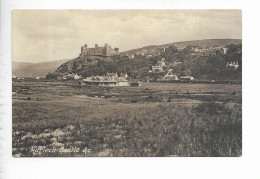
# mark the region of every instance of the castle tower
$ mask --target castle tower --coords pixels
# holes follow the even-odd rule
[[[87,44],[85,44],[85,45],[81,47],[81,52],[80,56],[84,56],[86,54],[87,48]]]
[[[119,48],[114,48],[115,52],[118,53],[119,53]]]
[[[108,44],[106,43],[104,47],[104,51],[103,55],[106,56],[110,56],[110,50]]]
[[[83,54],[84,46],[82,46],[81,49],[81,54]]]

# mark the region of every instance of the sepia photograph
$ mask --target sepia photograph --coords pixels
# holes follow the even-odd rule
[[[13,9],[12,15],[12,156],[16,158],[23,157],[242,157],[242,11],[225,9],[157,10],[53,10]]]

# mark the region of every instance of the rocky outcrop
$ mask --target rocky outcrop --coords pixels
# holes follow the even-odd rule
[[[62,64],[62,65],[58,67],[56,71],[53,73],[65,74],[72,73],[76,73],[80,75],[82,75],[89,67],[94,65],[98,63],[100,61],[109,61],[113,60],[109,57],[91,56],[87,57],[79,57]]]

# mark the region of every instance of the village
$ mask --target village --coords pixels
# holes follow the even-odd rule
[[[143,78],[133,78],[127,70],[125,73],[116,71],[106,71],[106,73],[100,74],[93,74],[90,76],[83,75],[81,70],[80,74],[74,71],[62,73],[55,73],[55,77],[52,77],[53,73],[47,74],[45,79],[54,79],[61,81],[65,81],[70,80],[78,81],[78,84],[82,85],[93,86],[107,86],[111,87],[128,86],[141,86],[143,82],[155,82],[153,81],[162,82],[197,82],[195,83],[203,82],[203,80],[197,79],[193,76],[189,75],[181,75],[176,73],[176,68],[183,68],[183,61],[176,60],[172,63],[168,62],[167,64],[165,57],[161,57],[160,55],[168,53],[174,49],[178,53],[185,53],[189,52],[190,56],[203,57],[210,57],[219,55],[223,55],[227,54],[229,49],[225,47],[202,48],[198,46],[188,46],[176,48],[177,47],[171,46],[162,48],[146,49],[136,52],[119,52],[119,47],[112,48],[110,45],[106,44],[103,46],[99,46],[97,43],[93,48],[89,48],[87,44],[86,44],[81,47],[81,53],[79,54],[79,58],[85,59],[85,58],[89,59],[89,57],[96,58],[94,57],[107,58],[122,58],[130,60],[129,63],[136,58],[145,58],[149,60],[155,58],[159,58],[154,65],[150,65],[145,73],[148,74]],[[35,75],[31,77],[20,77],[14,73],[12,77],[13,81],[32,80],[43,80],[44,78]],[[238,61],[228,61],[225,66],[226,70],[235,71],[239,69],[239,65]],[[82,65],[81,65],[76,68],[80,69]],[[218,80],[210,80],[215,82]]]

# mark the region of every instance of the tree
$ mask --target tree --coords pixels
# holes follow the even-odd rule
[[[187,46],[183,49],[183,53],[186,54],[190,54],[192,51],[191,52],[192,48],[192,47],[193,46],[189,45]]]
[[[190,76],[191,74],[191,69],[187,68],[186,68],[181,72],[181,76]]]
[[[166,51],[166,52],[171,54],[176,53],[178,53],[179,52],[177,47],[173,45],[172,45],[170,46],[169,46],[167,50]]]

